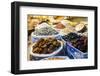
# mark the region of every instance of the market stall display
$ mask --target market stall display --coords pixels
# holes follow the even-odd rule
[[[62,60],[73,59],[77,59],[75,58],[80,59],[87,58],[88,56],[88,34],[87,32],[88,28],[87,17],[68,16],[40,16],[28,15],[28,31],[29,35],[28,36],[29,38],[28,43],[29,41],[28,48],[30,48],[28,52],[29,52],[29,60]]]

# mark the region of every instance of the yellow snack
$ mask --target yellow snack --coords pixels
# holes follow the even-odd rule
[[[66,26],[67,25],[75,26],[79,23],[76,22],[73,22],[69,20],[63,20],[60,22]]]
[[[66,28],[61,30],[60,33],[60,34],[65,35],[66,35],[71,32],[72,32],[76,31],[74,29],[70,27],[66,27]]]
[[[38,19],[32,19],[28,21],[28,30],[30,30],[36,27],[40,22]]]
[[[48,19],[51,23],[57,23],[61,22],[64,18],[63,16],[49,16]]]

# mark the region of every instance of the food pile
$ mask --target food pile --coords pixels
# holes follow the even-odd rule
[[[81,23],[79,24],[75,27],[75,30],[79,32],[83,32],[86,31],[87,28],[86,28],[85,24]]]
[[[64,35],[69,33],[72,32],[82,33],[83,34],[85,32],[87,32],[87,17],[83,17],[69,16],[40,16],[28,15],[28,26],[29,36],[31,32],[36,30],[34,29],[37,28],[40,24],[40,26],[44,26],[46,25],[42,23],[45,23],[49,26],[56,30],[63,35],[64,33]]]
[[[88,38],[84,36],[79,37],[78,39],[71,41],[72,45],[76,48],[85,53],[86,51],[87,53],[88,45]]]
[[[50,27],[42,27],[44,28],[36,29],[33,33],[34,35],[39,36],[44,36],[51,35],[55,35],[59,33],[57,31]]]
[[[69,42],[76,48],[81,51],[85,53],[86,51],[87,53],[88,43],[88,38],[86,36],[82,36],[78,35],[75,33],[70,33],[67,35],[63,36],[63,38],[64,40]]]
[[[63,24],[59,23],[57,24],[56,24],[55,28],[60,29],[64,29],[65,27]]]
[[[41,38],[41,39],[37,41],[33,47],[32,53],[33,51],[33,53],[42,54],[49,54],[53,52],[58,49],[61,45],[59,41],[57,39],[53,38]]]
[[[70,33],[67,35],[62,36],[62,38],[66,41],[72,42],[71,41],[76,39],[79,38],[79,37],[80,36],[75,33]]]

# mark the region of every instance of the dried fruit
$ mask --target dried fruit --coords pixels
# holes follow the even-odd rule
[[[46,39],[41,38],[41,39],[37,41],[33,47],[32,53],[33,51],[33,53],[42,54],[49,54],[53,52],[57,49],[59,48],[60,44],[61,43],[54,38],[44,38]]]

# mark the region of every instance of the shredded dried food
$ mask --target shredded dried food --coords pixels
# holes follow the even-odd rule
[[[54,35],[58,34],[58,32],[52,28],[50,27],[42,27],[44,28],[36,29],[33,34],[37,36],[38,36],[41,35],[39,36],[48,35]]]

